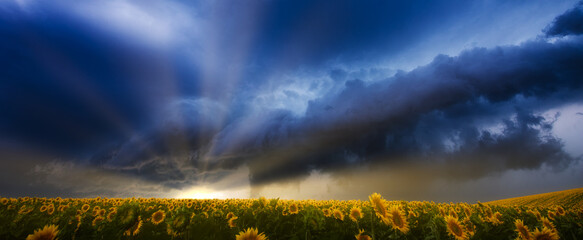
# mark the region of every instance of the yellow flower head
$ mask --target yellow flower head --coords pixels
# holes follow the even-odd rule
[[[233,228],[237,226],[235,222],[236,219],[237,221],[238,217],[235,216],[233,217],[228,220],[228,224],[230,228]]]
[[[556,229],[553,223],[548,219],[544,217],[542,217],[541,220],[543,224],[543,226],[547,228],[552,231],[556,231]]]
[[[523,221],[519,219],[518,218],[515,222],[516,232],[518,233],[518,237],[523,240],[528,240],[532,239],[532,235],[526,225],[524,225]]]
[[[365,234],[364,235],[364,230],[362,229],[360,229],[358,234],[354,237],[358,240],[371,240],[373,239],[369,236]]]
[[[357,220],[363,217],[363,215],[362,210],[358,207],[353,207],[350,212],[350,219],[355,222],[359,221]]]
[[[264,197],[263,196],[259,198],[259,203],[260,203],[262,207],[266,207],[268,203],[268,200]]]
[[[114,219],[117,212],[117,211],[114,210],[114,211],[109,212],[107,216],[107,220],[111,222]]]
[[[299,211],[299,209],[296,203],[292,203],[291,205],[290,203],[289,209],[289,213],[292,214],[297,214]]]
[[[500,212],[496,212],[492,214],[486,220],[496,226],[501,224],[504,222],[501,220],[502,214]]]
[[[86,212],[90,209],[90,205],[86,204],[84,204],[81,209],[83,212]]]
[[[335,209],[334,208],[333,213],[334,218],[338,219],[342,221],[344,220],[344,214],[339,209]]]
[[[136,236],[140,231],[143,224],[143,222],[140,215],[138,218],[136,222],[128,229],[124,232],[124,235],[127,236]]]
[[[378,216],[382,218],[383,217],[387,217],[388,214],[386,209],[386,205],[384,204],[384,200],[381,196],[381,195],[377,193],[374,193],[368,197],[377,215]]]
[[[56,240],[59,230],[58,232],[58,227],[55,225],[48,225],[41,229],[35,230],[34,233],[27,236],[26,240]]]
[[[405,215],[401,209],[398,206],[394,205],[388,210],[389,216],[394,228],[396,228],[403,233],[407,233],[409,230],[409,226]]]
[[[332,213],[329,208],[326,208],[322,210],[325,217],[330,217]]]
[[[460,223],[456,217],[449,215],[445,217],[445,221],[447,226],[447,230],[449,234],[453,236],[456,240],[463,240],[467,238],[467,235],[463,227]]]
[[[565,213],[564,209],[560,206],[559,205],[556,209],[556,213],[561,216],[564,216],[565,214]]]
[[[472,210],[468,207],[464,206],[464,212],[467,218],[470,218],[472,214]]]
[[[52,215],[53,214],[55,210],[53,206],[52,208],[52,205],[49,205],[46,211],[49,215]]]
[[[164,221],[165,217],[165,212],[163,210],[159,210],[155,212],[154,212],[151,217],[151,221],[154,225],[158,225],[159,224],[163,221]]]
[[[255,228],[249,228],[245,231],[241,231],[237,236],[236,234],[236,240],[268,240],[268,238],[262,233],[259,234],[257,229]]]
[[[102,222],[104,219],[102,216],[97,216],[97,218],[96,216],[92,222],[92,226],[95,226]]]
[[[537,228],[533,233],[533,239],[538,240],[559,240],[559,235],[558,237],[557,233],[546,227],[543,227],[542,231]]]

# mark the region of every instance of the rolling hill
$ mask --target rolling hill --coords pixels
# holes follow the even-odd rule
[[[538,194],[526,196],[504,199],[487,202],[486,204],[511,206],[512,205],[520,205],[534,207],[549,207],[557,205],[560,205],[568,209],[579,209],[583,208],[583,188],[577,188],[575,189],[565,190],[561,191]]]

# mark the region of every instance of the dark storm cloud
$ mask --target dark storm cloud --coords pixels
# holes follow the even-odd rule
[[[493,49],[475,49],[463,52],[458,57],[438,56],[430,64],[367,86],[359,80],[348,81],[343,91],[335,95],[325,96],[310,103],[305,118],[301,120],[299,130],[293,133],[281,152],[250,166],[257,166],[257,171],[252,167],[253,180],[259,183],[272,181],[283,176],[308,174],[311,169],[343,167],[364,162],[385,161],[424,161],[444,163],[440,175],[457,178],[476,178],[492,172],[509,169],[536,168],[544,164],[560,169],[575,160],[563,151],[561,141],[549,133],[552,125],[531,111],[539,112],[565,102],[580,102],[583,84],[580,80],[583,75],[583,46],[580,38],[571,41],[560,41],[552,44],[542,41],[529,42],[519,46],[501,47]],[[499,133],[480,128],[500,122]],[[272,168],[261,169],[272,162],[280,162]],[[352,163],[345,153],[351,153],[357,161]],[[289,154],[296,151],[304,154]]]
[[[552,24],[547,27],[544,31],[547,36],[558,36],[575,35],[579,35],[583,33],[583,2],[579,2],[575,7],[567,11],[561,15],[555,18]]]
[[[0,132],[3,138],[26,143],[42,148],[68,153],[81,152],[105,141],[128,137],[150,123],[153,111],[169,98],[164,82],[167,70],[165,66],[167,60],[159,52],[120,38],[115,38],[93,27],[88,23],[63,10],[46,5],[37,6],[32,14],[16,7],[4,4],[0,16],[0,49],[1,55],[0,84]],[[180,89],[188,91],[186,86]]]
[[[201,12],[202,17],[213,20],[216,25],[208,34],[220,47],[212,53],[221,57],[222,63],[235,64],[245,63],[249,65],[242,80],[254,84],[269,80],[267,76],[293,70],[299,67],[310,68],[319,68],[324,63],[331,60],[346,62],[358,61],[371,62],[381,57],[397,53],[420,41],[426,36],[437,32],[451,22],[457,20],[455,13],[462,12],[472,6],[468,3],[459,2],[454,6],[448,1],[410,1],[404,2],[382,1],[354,1],[344,0],[331,2],[322,0],[313,1],[302,0],[298,1],[258,1],[231,3],[210,3],[212,11]]]
[[[559,170],[576,160],[564,152],[562,141],[551,134],[552,121],[535,114],[567,102],[581,102],[583,51],[581,39],[552,42],[534,41],[518,46],[468,50],[456,57],[437,56],[432,63],[409,72],[403,72],[379,82],[368,85],[359,80],[346,81],[343,92],[324,96],[311,102],[304,117],[298,117],[285,110],[266,112],[233,119],[210,141],[203,141],[201,145],[189,145],[185,150],[197,153],[205,152],[206,160],[198,155],[189,164],[199,170],[202,162],[210,162],[206,168],[234,166],[246,163],[250,166],[252,184],[259,184],[307,175],[314,169],[330,170],[371,163],[421,163],[433,166],[432,176],[459,179],[475,178],[510,169],[536,169],[544,165]],[[196,140],[195,134],[186,139]]]
[[[323,96],[311,102],[304,117],[299,117],[284,109],[224,118],[224,124],[216,117],[226,115],[224,106],[211,100],[199,99],[177,102],[151,130],[103,151],[107,154],[95,155],[91,161],[92,165],[129,174],[170,187],[181,188],[203,178],[206,172],[235,168],[244,164],[250,166],[252,184],[260,184],[308,175],[315,169],[326,171],[369,164],[383,163],[394,164],[419,163],[432,166],[426,176],[461,180],[477,178],[511,169],[535,169],[545,166],[560,170],[576,160],[564,152],[561,140],[551,134],[552,121],[535,114],[566,102],[580,102],[583,84],[579,80],[583,74],[583,45],[580,38],[554,42],[535,41],[516,46],[468,50],[455,57],[442,55],[435,58],[432,63],[409,72],[401,72],[390,78],[368,85],[359,80],[346,81],[343,91]]]
[[[136,192],[163,191],[195,185],[202,180],[218,181],[239,167],[249,165],[252,183],[259,184],[306,176],[315,169],[325,172],[369,164],[422,163],[434,167],[428,176],[462,179],[474,178],[509,169],[535,169],[545,165],[560,170],[575,160],[564,152],[561,140],[551,135],[552,121],[541,117],[540,112],[567,102],[581,102],[583,45],[579,36],[550,43],[542,39],[518,46],[470,49],[455,57],[439,55],[429,64],[407,72],[402,71],[373,83],[353,78],[354,74],[342,68],[323,69],[336,86],[309,103],[304,116],[288,110],[253,106],[253,100],[263,89],[284,84],[276,78],[299,68],[321,69],[329,60],[347,64],[354,62],[373,62],[406,49],[441,31],[447,32],[448,23],[459,20],[459,13],[473,7],[468,3],[413,1],[403,3],[380,1],[284,1],[231,3],[199,2],[193,5],[193,14],[200,18],[186,28],[171,29],[184,41],[172,42],[168,48],[155,48],[138,36],[128,36],[110,31],[115,25],[83,18],[70,12],[67,3],[49,4],[35,3],[25,10],[14,3],[0,4],[0,139],[27,145],[25,149],[49,150],[51,154],[25,164],[12,166],[16,173],[29,169],[49,184],[81,194],[104,193],[114,195],[142,185]],[[575,34],[569,10],[547,29],[549,35]],[[153,7],[142,9],[130,1],[122,1],[109,10],[144,13],[148,16]],[[13,162],[24,156],[0,148],[0,159]],[[289,99],[300,99],[303,89],[281,91]],[[2,192],[25,193],[19,187],[2,185]],[[85,175],[90,176],[83,184],[92,187],[78,187],[71,183]],[[371,66],[369,75],[385,75],[384,71]],[[104,6],[97,4],[81,10],[90,11]],[[123,187],[114,187],[117,182],[132,181]],[[314,81],[308,85],[315,90],[320,83]],[[162,35],[152,28],[149,35]],[[46,194],[59,191],[50,188]]]

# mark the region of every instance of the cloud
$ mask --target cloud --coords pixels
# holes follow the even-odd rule
[[[335,174],[348,169],[384,166],[372,176],[382,179],[383,170],[404,169],[401,173],[423,172],[423,181],[437,179],[461,182],[503,172],[541,169],[562,170],[580,160],[565,153],[562,140],[552,134],[555,118],[540,114],[560,105],[582,102],[583,42],[580,36],[551,40],[539,39],[516,45],[469,49],[456,56],[439,55],[427,64],[405,71],[398,71],[375,61],[396,56],[404,49],[411,49],[425,41],[433,47],[433,35],[447,36],[456,30],[454,22],[467,23],[477,30],[466,15],[455,15],[480,9],[482,5],[466,4],[453,6],[446,2],[375,3],[303,1],[262,1],[238,5],[204,1],[190,5],[187,13],[179,9],[181,4],[148,3],[143,6],[131,1],[91,2],[69,6],[29,2],[24,10],[8,4],[0,4],[1,56],[0,85],[0,139],[24,144],[33,149],[50,150],[52,158],[42,158],[45,164],[28,164],[33,174],[62,189],[75,189],[72,179],[90,175],[86,195],[103,191],[111,195],[129,190],[124,186],[108,191],[90,182],[114,185],[116,181],[130,181],[129,187],[143,185],[145,189],[137,188],[136,194],[189,188],[195,185],[221,182],[242,168],[248,167],[250,183],[257,187],[276,182],[309,177],[314,171],[339,179],[346,175]],[[550,37],[573,31],[571,15],[580,13],[579,6],[559,17],[546,31]],[[226,187],[241,188],[230,180]]]
[[[532,41],[516,46],[497,47],[492,49],[478,48],[465,51],[454,57],[442,55],[436,57],[430,64],[371,83],[355,80],[345,81],[343,90],[325,95],[310,102],[305,115],[300,116],[286,110],[271,110],[230,115],[221,123],[213,117],[225,115],[226,107],[221,104],[202,99],[182,100],[173,105],[183,115],[178,117],[165,113],[171,124],[153,126],[152,131],[110,150],[116,155],[92,160],[95,164],[157,182],[169,187],[180,188],[194,182],[207,172],[234,169],[244,165],[249,167],[251,184],[255,186],[309,176],[310,172],[317,170],[326,173],[353,167],[380,164],[418,164],[432,167],[426,168],[426,178],[466,181],[509,170],[538,169],[544,166],[559,172],[578,160],[564,151],[562,141],[552,134],[553,118],[543,117],[540,113],[566,103],[581,102],[582,83],[578,80],[583,74],[579,67],[583,57],[581,38],[574,38],[551,43],[541,40]]]
[[[443,172],[455,177],[472,178],[507,169],[538,168],[544,163],[561,169],[574,159],[563,151],[561,141],[549,133],[553,125],[532,112],[540,112],[564,102],[581,101],[582,84],[578,80],[583,73],[577,66],[583,58],[580,39],[552,43],[538,41],[528,42],[518,46],[499,47],[494,49],[474,49],[463,52],[458,57],[439,56],[431,63],[407,73],[402,72],[384,80],[367,85],[358,80],[348,81],[341,93],[324,96],[310,103],[305,117],[295,121],[295,131],[288,132],[285,144],[272,147],[271,155],[251,163],[252,180],[256,183],[275,181],[279,178],[307,175],[311,169],[331,169],[378,161],[430,161],[445,162]],[[502,123],[499,135],[484,129],[492,122]],[[452,172],[455,166],[468,166],[465,176]],[[281,126],[271,130],[277,136],[276,132]],[[523,152],[518,149],[531,149]],[[531,156],[528,152],[538,153]]]
[[[0,45],[3,53],[0,62],[3,67],[0,71],[3,80],[0,84],[0,130],[3,138],[9,139],[68,154],[83,152],[103,142],[127,137],[149,125],[153,115],[176,95],[193,92],[193,86],[178,83],[182,92],[176,93],[173,86],[174,76],[180,75],[184,77],[189,75],[169,66],[169,55],[139,44],[114,38],[71,13],[51,5],[31,4],[30,9],[35,13],[24,13],[10,7],[0,8],[1,13],[0,22],[3,36]]]
[[[583,33],[583,2],[579,2],[576,6],[559,16],[554,19],[553,23],[546,27],[543,31],[548,37],[558,36],[575,35],[579,35]]]

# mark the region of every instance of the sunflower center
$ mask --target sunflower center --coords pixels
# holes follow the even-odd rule
[[[456,223],[452,221],[448,223],[450,230],[457,236],[462,236],[463,234],[461,227]]]
[[[393,213],[393,221],[395,224],[396,225],[400,227],[402,227],[403,223],[403,222],[400,215],[397,213]]]

